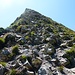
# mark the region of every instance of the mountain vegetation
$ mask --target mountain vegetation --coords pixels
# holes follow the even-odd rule
[[[26,8],[26,10],[19,16],[21,17],[17,17],[17,19],[8,27],[6,29],[0,28],[0,75],[75,75],[75,32],[72,30],[66,27],[62,24],[52,20],[52,19],[43,15],[36,11]]]

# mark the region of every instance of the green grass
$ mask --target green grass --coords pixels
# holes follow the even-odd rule
[[[16,71],[17,70],[13,69],[10,71],[10,75],[16,75]]]
[[[22,59],[26,60],[27,57],[24,55],[22,55]]]
[[[6,66],[6,62],[0,62],[1,65],[5,67]]]
[[[19,53],[18,45],[16,45],[12,47],[12,53],[16,55],[20,54]]]
[[[67,54],[72,56],[75,55],[75,45],[73,45],[71,49],[66,51],[66,55]]]
[[[64,65],[63,67],[62,65],[58,67],[59,71],[62,72],[63,72]]]
[[[29,38],[29,36],[25,36],[25,39],[28,40]]]

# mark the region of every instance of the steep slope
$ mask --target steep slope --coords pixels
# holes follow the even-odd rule
[[[71,30],[63,25],[52,20],[52,19],[45,16],[33,10],[27,8],[23,14],[19,17],[6,29],[4,29],[8,32],[4,32],[2,31],[0,38],[0,50],[1,48],[0,55],[0,64],[2,72],[1,70],[0,74],[3,75],[37,75],[35,74],[42,75],[74,75],[75,65],[75,32]]]

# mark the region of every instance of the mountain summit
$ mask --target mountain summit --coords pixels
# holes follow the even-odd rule
[[[41,21],[39,22],[44,21],[48,23],[49,19],[50,21],[51,19],[43,15],[36,11],[26,8],[26,9],[22,15],[21,13],[21,16],[16,19],[13,24],[15,24],[17,21],[19,25],[19,23],[22,24],[28,24],[39,23],[37,22]]]
[[[25,12],[20,16],[24,16],[22,17],[26,16],[28,17],[35,16],[33,17],[40,16],[42,15],[40,13],[30,9],[26,8]]]
[[[7,28],[6,29],[0,28],[0,75],[75,75],[75,32],[61,24],[54,21],[50,18],[43,15],[38,12],[35,11],[27,8],[24,12],[23,14],[22,14]]]

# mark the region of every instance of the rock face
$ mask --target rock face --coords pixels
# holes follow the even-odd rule
[[[1,29],[0,38],[0,44],[2,47],[2,43],[4,44],[0,51],[0,75],[75,75],[75,42],[75,32],[69,29],[63,25],[56,22],[52,20],[52,19],[45,16],[41,14],[40,13],[33,10],[27,8],[23,14],[22,13],[20,17],[18,17],[8,28],[4,29],[8,31],[6,32],[5,33],[3,29]]]

